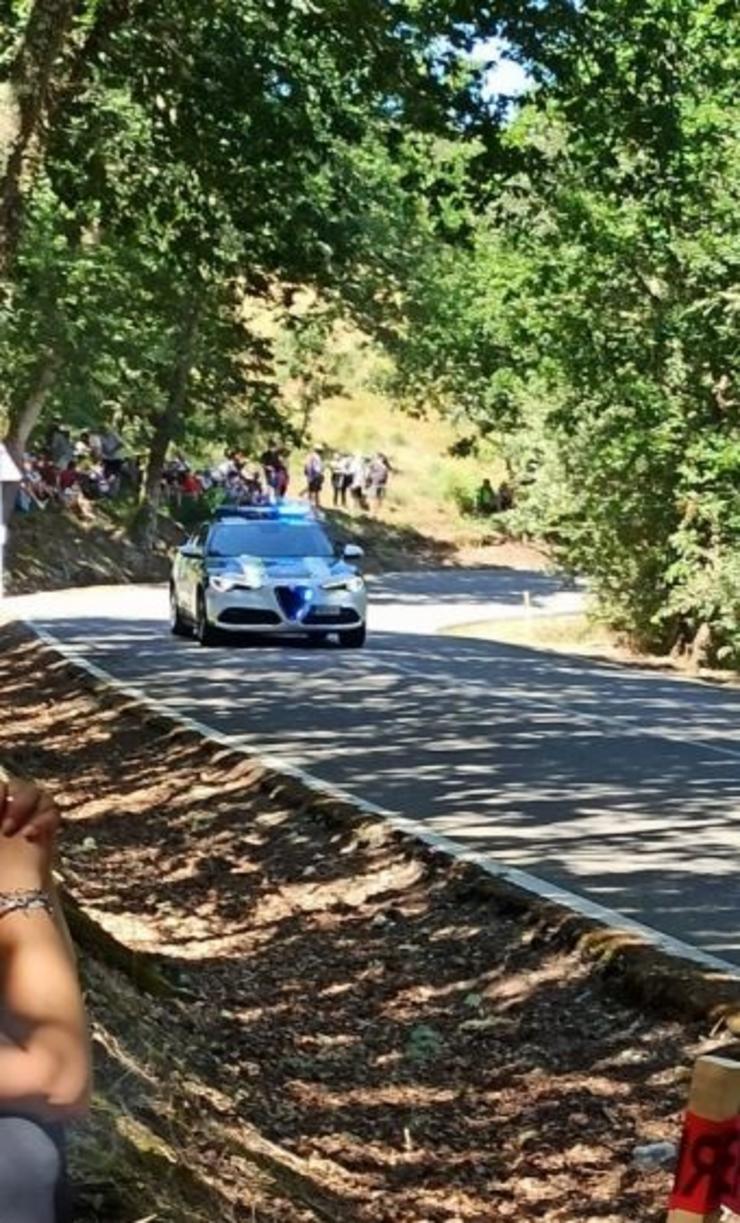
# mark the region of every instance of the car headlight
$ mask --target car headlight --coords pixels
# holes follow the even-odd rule
[[[259,589],[263,584],[262,576],[258,570],[253,567],[242,572],[233,572],[225,574],[213,574],[209,576],[209,585],[216,591],[220,593],[226,593],[237,587],[246,587],[250,589]]]
[[[236,576],[232,575],[209,575],[209,584],[216,592],[224,593],[233,589],[237,582]]]
[[[347,591],[355,594],[364,588],[364,579],[358,575],[351,576],[333,579],[323,583],[323,589],[331,591]]]

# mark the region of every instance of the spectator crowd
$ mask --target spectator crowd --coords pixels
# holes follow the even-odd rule
[[[88,502],[117,496],[126,491],[137,492],[141,482],[141,464],[138,458],[129,454],[123,441],[114,428],[107,427],[99,431],[83,429],[74,439],[71,429],[59,421],[53,421],[41,448],[25,452],[21,465],[21,480],[16,501],[16,509],[25,512],[55,504],[83,510]]]
[[[83,515],[89,514],[91,502],[139,493],[143,477],[143,458],[131,453],[115,428],[84,429],[75,436],[69,427],[57,420],[52,423],[41,446],[24,454],[16,506],[23,513],[60,504]],[[197,502],[207,494],[212,504],[254,505],[275,503],[285,498],[292,484],[287,455],[277,442],[271,442],[258,459],[249,459],[241,450],[228,449],[221,460],[209,466],[194,466],[179,452],[164,464],[161,486],[161,501],[175,508]],[[383,453],[370,455],[329,452],[322,446],[315,446],[306,457],[297,493],[320,507],[326,487],[330,488],[333,507],[378,513],[385,497],[392,467]]]

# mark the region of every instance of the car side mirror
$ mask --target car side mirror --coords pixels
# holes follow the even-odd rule
[[[186,544],[179,548],[179,554],[186,559],[193,559],[199,557],[200,553],[198,549],[189,544]]]
[[[348,561],[353,561],[362,559],[364,556],[364,550],[360,545],[350,544],[345,545],[342,555],[344,559]]]

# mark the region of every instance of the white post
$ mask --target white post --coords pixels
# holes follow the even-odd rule
[[[0,601],[4,596],[4,572],[5,568],[4,561],[4,555],[7,536],[7,525],[5,520],[6,500],[11,501],[5,495],[6,485],[12,486],[20,483],[21,473],[4,445],[0,442]]]

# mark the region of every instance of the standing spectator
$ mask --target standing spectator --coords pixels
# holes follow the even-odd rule
[[[347,500],[347,492],[351,485],[351,459],[348,455],[336,454],[331,465],[331,479],[333,495],[333,504],[335,508],[346,508]]]
[[[63,494],[74,488],[80,481],[77,459],[71,459],[66,465],[64,469],[59,476],[59,488]]]
[[[112,427],[106,427],[101,436],[101,453],[103,464],[103,472],[106,479],[117,488],[125,456],[124,442]]]
[[[476,509],[479,514],[483,516],[487,516],[496,513],[499,508],[498,496],[492,486],[490,478],[486,477],[482,482],[476,493]]]
[[[349,465],[350,489],[353,505],[358,509],[368,509],[365,493],[366,481],[367,476],[365,458],[357,452],[352,458]]]
[[[182,496],[192,501],[201,495],[202,487],[199,477],[188,468],[180,474],[180,488]]]
[[[309,500],[316,508],[320,508],[321,494],[324,482],[324,464],[321,447],[317,446],[308,455],[304,469],[306,480],[306,486]]]
[[[502,513],[512,509],[514,502],[514,497],[513,490],[505,480],[499,485],[498,494],[498,507]]]
[[[273,487],[277,499],[280,500],[284,499],[287,493],[290,478],[289,473],[285,459],[282,453],[278,453],[273,471]]]
[[[214,474],[222,483],[227,483],[232,476],[238,471],[234,459],[234,453],[228,449],[224,455],[224,457],[214,470]]]
[[[124,461],[122,469],[122,481],[130,492],[134,494],[138,494],[141,488],[146,460],[146,456],[139,456],[135,455],[127,457]]]
[[[374,512],[378,513],[382,502],[386,495],[390,466],[385,456],[378,451],[370,461],[367,468],[367,484],[371,502]]]
[[[268,470],[274,470],[278,464],[281,456],[279,450],[277,442],[273,441],[269,442],[265,451],[260,458],[260,462],[266,482],[270,484],[268,476]]]
[[[102,461],[102,438],[100,433],[95,430],[86,430],[80,433],[80,441],[87,449],[92,459],[96,462]]]
[[[69,429],[58,421],[53,427],[50,439],[49,448],[51,460],[58,471],[64,470],[70,460],[74,458],[74,447],[71,441],[71,434]]]
[[[263,489],[261,474],[259,467],[255,466],[242,473],[242,479],[244,490],[242,503],[248,505],[257,505],[264,504],[268,499],[267,495]]]

